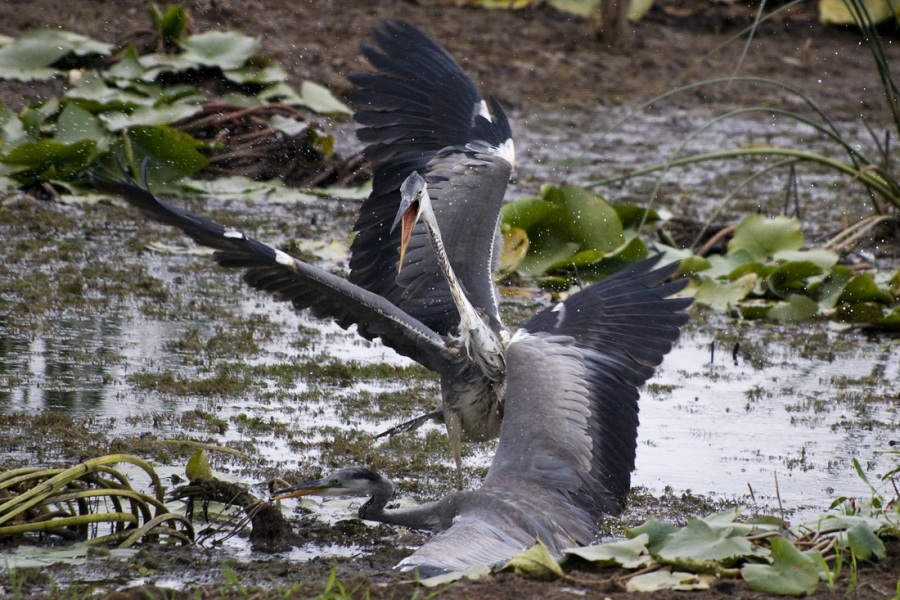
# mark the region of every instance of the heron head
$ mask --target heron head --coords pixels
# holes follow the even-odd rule
[[[399,223],[401,227],[400,257],[398,264],[398,271],[401,270],[406,251],[412,232],[421,213],[423,203],[428,197],[426,180],[417,172],[412,172],[400,186],[401,200],[399,208],[391,229],[392,233]]]
[[[392,491],[392,486],[390,482],[377,473],[365,467],[358,466],[341,469],[325,477],[301,483],[294,486],[274,491],[271,499],[276,500],[313,495],[328,497],[351,496],[369,496],[386,487],[390,488],[389,496]]]

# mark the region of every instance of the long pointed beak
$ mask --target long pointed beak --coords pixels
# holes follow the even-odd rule
[[[403,263],[408,245],[418,217],[419,209],[419,202],[409,202],[405,208],[405,210],[402,204],[392,226],[391,231],[395,229],[399,223],[401,227],[400,255],[398,265],[398,273],[402,270]]]
[[[317,479],[274,491],[272,496],[272,500],[278,500],[320,494],[321,492],[330,488],[325,479]]]

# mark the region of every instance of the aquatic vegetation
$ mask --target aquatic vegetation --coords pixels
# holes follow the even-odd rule
[[[269,65],[259,55],[261,40],[235,31],[187,32],[188,14],[176,4],[163,13],[153,5],[150,11],[155,30],[121,48],[66,31],[45,29],[27,31],[16,39],[0,41],[0,78],[24,81],[66,78],[69,87],[64,93],[15,114],[0,106],[0,180],[9,186],[51,183],[61,189],[71,189],[87,169],[103,165],[111,169],[116,162],[136,170],[143,158],[151,158],[148,178],[160,185],[175,181],[202,171],[208,175],[242,174],[261,179],[279,176],[298,184],[317,185],[342,180],[343,161],[333,155],[333,139],[310,120],[314,113],[349,113],[349,109],[319,85],[305,81],[298,92],[287,83],[287,72],[279,66]]]
[[[0,504],[0,538],[14,536],[21,541],[40,533],[58,536],[64,540],[82,540],[91,545],[114,544],[123,549],[148,538],[165,539],[185,544],[191,543],[194,534],[191,525],[183,516],[174,513],[165,505],[163,489],[158,476],[150,464],[133,455],[109,455],[95,458],[65,469],[19,468],[0,474],[0,489],[3,500]],[[129,477],[110,465],[129,463],[139,468],[150,479],[151,495],[134,490]],[[110,532],[100,535],[103,526],[108,527]]]

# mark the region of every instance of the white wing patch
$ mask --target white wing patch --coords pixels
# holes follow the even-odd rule
[[[243,233],[237,230],[230,229],[223,232],[223,237],[231,239],[245,239]]]
[[[557,314],[556,328],[558,329],[562,324],[565,319],[566,311],[565,306],[563,302],[558,302],[550,311]]]
[[[295,259],[289,255],[282,251],[275,249],[276,263],[286,266],[292,269],[292,270],[296,270],[295,263]]]
[[[492,152],[509,163],[514,170],[515,166],[515,147],[512,138],[509,138],[496,148],[491,148]]]
[[[475,114],[483,117],[489,121],[489,122],[493,122],[493,118],[487,105],[486,101],[482,99],[475,107]]]

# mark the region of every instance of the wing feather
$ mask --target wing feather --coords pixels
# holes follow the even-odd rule
[[[466,185],[452,192],[448,186],[443,193],[430,193],[445,242],[452,240],[447,255],[475,307],[497,316],[490,267],[500,207],[512,165],[496,155],[480,158],[511,138],[510,126],[498,102],[491,100],[487,103],[490,119],[484,116],[482,95],[469,77],[444,49],[408,22],[386,22],[374,35],[379,48],[364,45],[363,52],[377,72],[349,75],[356,88],[354,99],[361,107],[354,117],[363,126],[358,132],[359,139],[368,145],[364,154],[374,167],[373,191],[362,207],[354,228],[357,234],[351,248],[350,281],[385,297],[440,334],[450,334],[460,320],[442,275],[433,258],[419,258],[398,280],[399,230],[390,231],[400,202],[399,186],[415,170],[427,178],[430,190],[445,181],[462,182]],[[450,175],[435,170],[472,166],[469,172]]]
[[[344,328],[356,323],[359,334],[368,339],[381,338],[386,345],[439,373],[449,365],[445,344],[439,335],[385,299],[324,270],[293,258],[237,231],[227,229],[220,224],[177,207],[157,197],[150,191],[139,186],[132,180],[119,181],[95,176],[97,188],[118,195],[156,220],[179,228],[198,243],[216,249],[215,259],[222,266],[248,269],[243,277],[248,285],[271,294],[278,300],[289,301],[298,309],[309,309],[316,317],[333,319]]]

